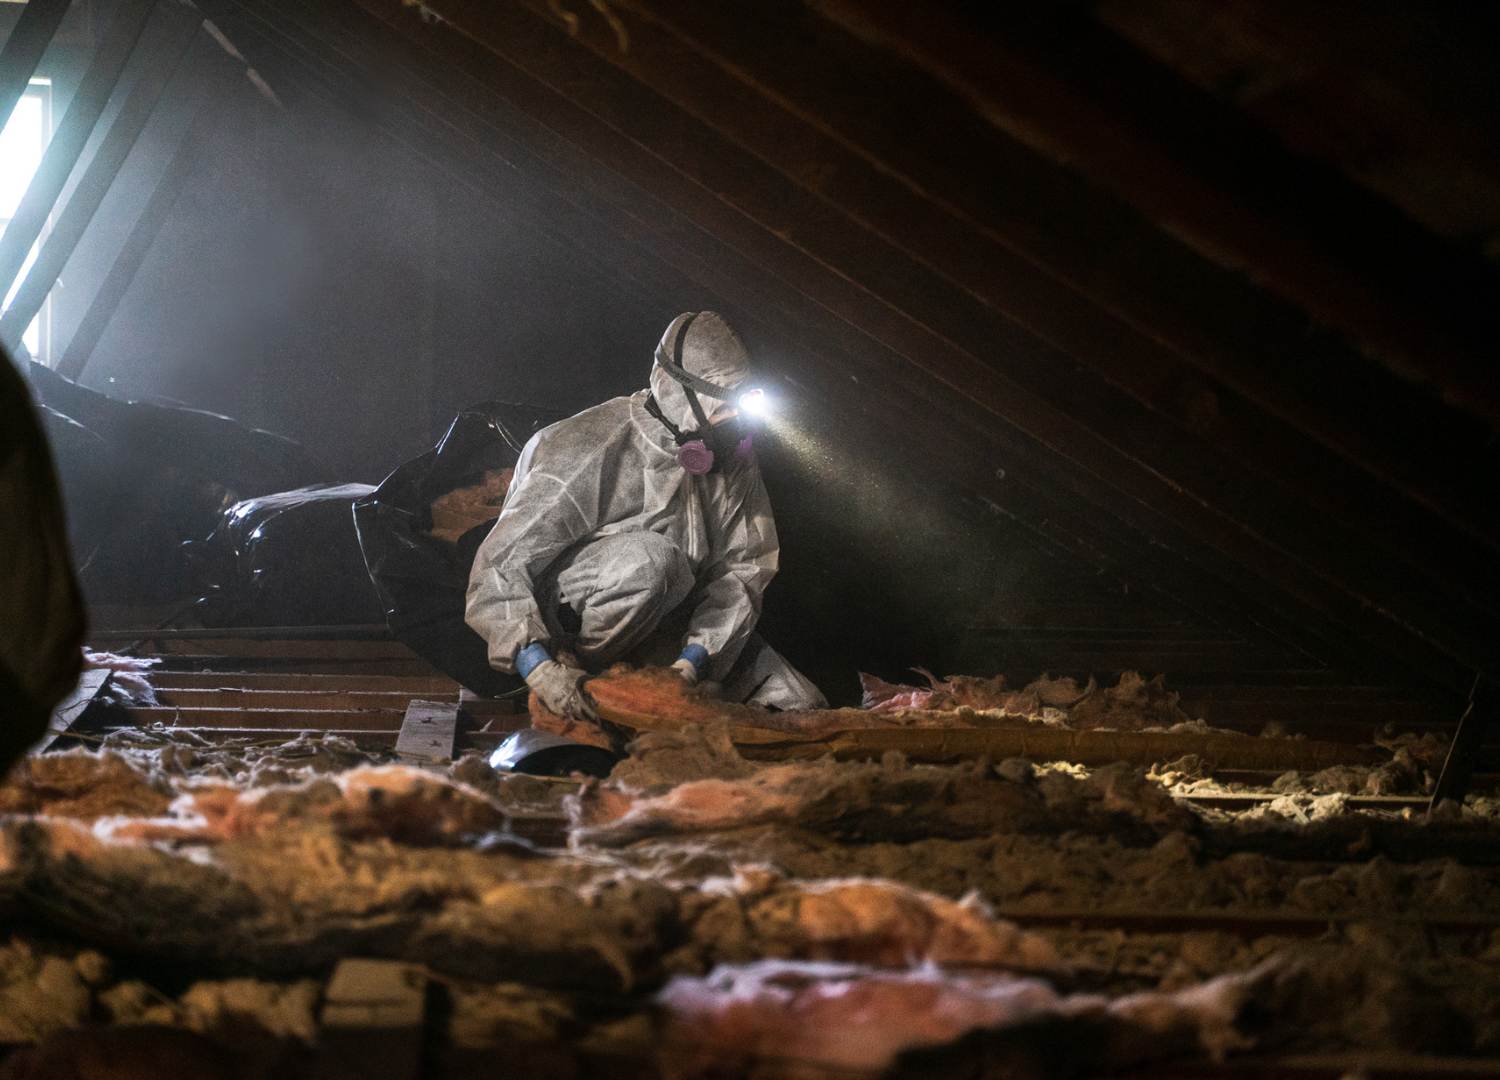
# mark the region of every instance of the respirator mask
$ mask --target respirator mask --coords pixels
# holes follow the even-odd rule
[[[699,394],[719,400],[736,400],[735,390],[717,385],[687,371],[682,362],[684,343],[695,314],[687,319],[676,336],[673,353],[670,357],[659,345],[654,359],[665,373],[682,387],[697,426],[691,430],[683,430],[667,418],[653,394],[648,396],[644,408],[667,429],[677,444],[677,459],[683,470],[692,475],[703,475],[721,470],[730,461],[749,458],[753,452],[753,436],[757,420],[765,415],[769,405],[762,390],[756,389],[738,394],[736,415],[712,424],[699,401]]]

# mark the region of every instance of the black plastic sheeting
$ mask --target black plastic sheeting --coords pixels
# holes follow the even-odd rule
[[[445,494],[483,484],[487,475],[512,468],[532,433],[561,418],[563,414],[533,406],[504,402],[488,402],[460,412],[435,448],[396,469],[372,493],[355,504],[354,517],[366,566],[392,633],[433,665],[475,692],[489,697],[519,690],[524,684],[517,678],[494,671],[488,664],[485,642],[463,622],[465,592],[472,562],[499,509],[452,540],[435,537],[432,502]]]
[[[369,484],[315,485],[241,501],[223,512],[219,525],[203,543],[189,545],[190,560],[205,589],[195,611],[204,626],[217,627],[244,625],[271,626],[366,624],[382,620],[381,606],[365,569],[354,527],[353,505],[376,490]]]
[[[326,478],[299,443],[221,415],[174,404],[119,400],[82,386],[33,361],[24,369],[40,406],[68,509],[70,542],[90,599],[145,603],[182,599],[193,591],[179,544],[209,534],[223,509],[244,498],[289,490]]]

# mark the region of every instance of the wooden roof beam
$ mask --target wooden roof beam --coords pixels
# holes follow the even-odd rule
[[[1500,336],[1496,275],[1490,268],[1448,250],[1331,170],[1297,158],[1237,114],[1124,44],[1078,6],[989,7],[979,25],[945,5],[890,5],[851,0],[808,0],[818,11],[854,35],[897,54],[949,84],[995,125],[1055,160],[1069,164],[1120,195],[1215,261],[1238,268],[1349,337],[1399,375],[1431,386],[1446,400],[1500,427],[1500,387],[1493,378],[1493,344]]]
[[[70,5],[70,0],[31,0],[20,12],[0,51],[0,130],[4,129],[17,103],[26,89]]]

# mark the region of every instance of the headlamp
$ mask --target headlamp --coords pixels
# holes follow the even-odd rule
[[[738,409],[748,416],[757,419],[767,418],[773,412],[771,399],[767,396],[763,389],[755,388],[739,396],[737,403]]]

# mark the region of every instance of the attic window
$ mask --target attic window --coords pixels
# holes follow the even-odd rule
[[[0,233],[7,227],[40,163],[51,133],[52,119],[52,87],[49,79],[33,79],[17,101],[14,109],[0,136]],[[51,302],[49,298],[23,336],[23,343],[35,359],[46,362],[50,344],[50,324]],[[22,271],[5,296],[5,305],[9,304],[39,250],[40,242],[32,250]]]

